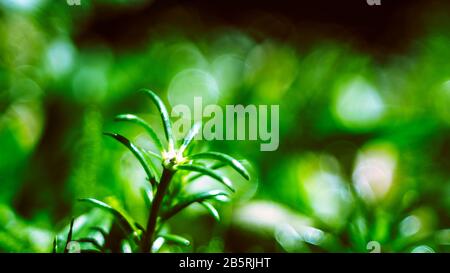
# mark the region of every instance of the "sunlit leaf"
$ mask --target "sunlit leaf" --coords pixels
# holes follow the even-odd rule
[[[153,252],[154,253],[159,251],[164,244],[165,243],[165,239],[163,237],[159,237],[155,239],[152,245],[151,252]]]
[[[235,190],[230,180],[226,177],[220,175],[205,167],[197,165],[189,164],[185,164],[187,165],[180,165],[176,167],[178,170],[182,170],[189,171],[197,172],[215,179],[216,180],[220,182],[230,189],[230,190],[234,192]]]
[[[178,244],[184,246],[188,246],[190,245],[190,241],[185,238],[181,236],[170,234],[163,234],[165,235],[160,235],[158,236],[163,238],[168,242],[170,242]]]
[[[209,213],[213,216],[216,221],[220,221],[220,216],[217,210],[213,205],[208,202],[204,201],[200,202],[199,202],[202,206],[206,208]]]
[[[92,238],[82,238],[75,240],[80,243],[87,243],[91,244],[95,247],[101,250],[103,248],[98,241]]]
[[[143,154],[146,161],[146,162],[151,170],[151,171],[153,175],[152,177],[147,177],[148,180],[152,187],[156,187],[159,181],[160,174],[157,168],[150,157],[153,156],[155,157],[162,162],[162,157],[150,151],[138,147],[139,151]]]
[[[217,152],[202,152],[204,153],[200,153],[193,155],[189,156],[189,159],[211,159],[218,160],[229,165],[234,169],[246,179],[249,180],[250,176],[248,172],[242,164],[237,160],[230,156],[229,155]]]
[[[147,157],[154,157],[160,160],[162,160],[162,156],[159,155],[149,150],[143,149],[139,149],[145,154],[149,156]]]
[[[130,242],[126,241],[128,240],[123,240],[121,244],[121,249],[122,253],[132,253],[132,248]]]
[[[105,241],[108,236],[108,233],[106,231],[99,227],[91,227],[90,229],[94,231],[95,231],[99,232],[102,236],[104,240],[105,238]]]
[[[202,202],[206,200],[215,199],[220,201],[224,201],[228,200],[228,195],[226,192],[218,190],[214,190],[212,191],[204,192],[192,195],[187,197],[181,198],[182,201],[162,213],[162,219],[166,220],[170,218],[185,208],[194,203],[198,202]]]
[[[52,254],[53,253],[57,253],[58,251],[58,240],[56,235],[53,242]]]
[[[68,248],[69,244],[72,240],[73,232],[73,227],[75,219],[76,218],[72,218],[69,229],[68,234],[66,241],[66,243],[64,249],[64,253],[68,253]]]
[[[169,150],[175,148],[175,142],[172,130],[172,127],[168,112],[164,104],[160,98],[159,96],[158,96],[152,91],[148,89],[141,89],[141,91],[148,95],[155,104],[156,105],[161,116],[165,132],[165,135],[167,140],[169,144]]]
[[[179,153],[182,154],[192,141],[193,139],[198,133],[201,127],[201,122],[196,122],[189,131],[183,140],[183,142],[179,149]]]
[[[116,219],[117,219],[120,226],[127,235],[137,231],[137,229],[133,223],[133,221],[127,217],[121,212],[109,205],[103,202],[96,199],[90,198],[84,198],[80,199],[77,199],[81,202],[85,202],[90,204],[96,207],[107,211],[114,215]]]
[[[141,188],[141,192],[145,203],[147,207],[150,207],[153,200],[153,193],[151,189],[145,186]]]
[[[206,165],[204,166],[211,170],[216,170],[221,168],[227,166],[227,164],[222,162],[217,162],[211,165]],[[202,174],[201,173],[197,173],[189,177],[187,181],[192,181],[202,176]],[[199,164],[201,163],[197,163],[195,164]]]
[[[130,150],[136,158],[137,158],[144,169],[149,179],[156,176],[156,175],[153,170],[145,159],[145,157],[141,150],[125,137],[119,134],[111,133],[105,133],[103,134],[113,138],[120,142]]]
[[[146,130],[153,141],[154,143],[157,147],[159,151],[164,151],[163,146],[161,141],[154,130],[153,129],[146,121],[139,117],[135,115],[131,114],[122,114],[117,116],[116,116],[115,120],[118,121],[127,121],[132,122],[141,126]]]

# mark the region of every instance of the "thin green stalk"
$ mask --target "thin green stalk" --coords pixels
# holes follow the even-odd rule
[[[147,253],[151,252],[152,247],[158,218],[159,211],[164,197],[174,173],[174,172],[166,168],[164,168],[162,173],[161,180],[157,188],[157,191],[152,203],[150,214],[148,220],[146,231],[144,234],[141,248],[143,252]]]

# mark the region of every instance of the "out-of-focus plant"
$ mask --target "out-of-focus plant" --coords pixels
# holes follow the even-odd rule
[[[216,220],[220,220],[219,213],[210,201],[229,202],[229,191],[234,192],[233,184],[228,178],[217,173],[216,170],[225,166],[230,166],[246,179],[250,178],[249,173],[241,163],[229,155],[217,152],[204,152],[190,154],[192,141],[201,127],[199,122],[195,123],[179,145],[173,134],[168,112],[162,100],[152,91],[145,89],[140,90],[150,97],[157,107],[162,119],[167,144],[166,148],[156,133],[148,123],[139,117],[132,114],[117,115],[116,121],[125,121],[137,124],[145,129],[160,152],[156,153],[137,146],[124,136],[114,133],[104,133],[121,143],[132,152],[135,158],[139,161],[147,176],[151,189],[145,192],[146,203],[149,204],[150,210],[146,227],[142,227],[125,212],[114,206],[92,198],[84,198],[79,200],[111,213],[120,227],[123,234],[122,250],[137,252],[156,252],[164,242],[180,244],[186,246],[190,244],[189,240],[177,235],[169,234],[164,227],[167,220],[194,203],[200,203]],[[230,191],[218,190],[211,190],[190,195],[183,195],[182,189],[187,183],[201,176],[208,176],[223,184]],[[63,251],[68,253],[71,242],[84,243],[90,243],[95,249],[80,249],[80,251],[109,251],[106,247],[93,238],[85,238],[73,239],[73,231],[75,218],[70,225]],[[92,227],[103,235],[104,242],[108,241],[109,233],[99,227]],[[155,158],[163,165],[161,174],[150,158]],[[174,179],[175,175],[179,174],[184,177],[190,173],[197,173],[187,179]],[[217,162],[207,168],[203,160],[213,160]],[[55,239],[53,252],[58,252],[58,243]]]

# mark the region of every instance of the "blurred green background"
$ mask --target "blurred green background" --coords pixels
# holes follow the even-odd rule
[[[90,197],[113,201],[144,223],[147,212],[140,190],[146,176],[128,150],[101,135],[105,131],[120,132],[143,146],[149,141],[137,127],[113,123],[114,115],[128,112],[142,115],[162,133],[158,113],[136,91],[142,87],[154,89],[169,105],[181,96],[200,94],[220,105],[233,104],[280,105],[280,146],[276,152],[260,152],[258,141],[205,141],[204,145],[248,161],[253,177],[251,182],[237,181],[238,189],[231,204],[221,207],[222,223],[217,223],[200,208],[193,206],[171,221],[171,228],[194,242],[191,246],[164,248],[170,252],[372,252],[381,248],[381,252],[450,252],[450,5],[446,1],[383,2],[381,7],[370,7],[363,1],[311,1],[295,5],[291,2],[225,1],[212,4],[208,1],[81,0],[81,6],[69,5],[67,1],[33,0],[1,0],[0,8],[0,252],[50,252],[54,236],[66,228],[72,217],[77,217],[79,228],[88,221],[110,225],[108,216],[76,202],[77,197]]]

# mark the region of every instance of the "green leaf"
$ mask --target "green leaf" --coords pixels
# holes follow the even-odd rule
[[[232,191],[235,192],[235,190],[231,182],[227,177],[221,176],[207,168],[202,166],[190,164],[185,164],[187,165],[179,165],[175,167],[179,170],[191,171],[200,173],[204,175],[209,176],[220,182],[226,186]]]
[[[95,231],[99,232],[102,236],[104,240],[106,240],[108,236],[108,233],[106,231],[99,227],[91,227],[90,229],[94,231]]]
[[[165,243],[165,239],[161,237],[157,237],[154,241],[152,245],[151,252],[154,253],[158,252],[164,244]]]
[[[166,220],[170,218],[185,208],[192,204],[196,202],[202,202],[206,200],[215,199],[221,201],[225,201],[229,200],[228,194],[226,192],[219,190],[214,190],[212,191],[204,192],[192,195],[181,199],[183,201],[181,201],[177,204],[166,211],[163,211],[162,216],[161,216],[163,220]]]
[[[152,177],[147,178],[152,186],[152,187],[156,187],[159,180],[158,181],[155,179],[160,177],[160,175],[158,169],[154,164],[150,156],[154,156],[155,157],[159,160],[161,161],[160,163],[162,164],[162,157],[150,151],[138,147],[138,148],[144,156],[145,159],[150,168],[151,168],[152,172],[155,175]]]
[[[92,244],[92,245],[100,250],[103,248],[98,241],[92,238],[81,238],[75,241],[78,241],[76,242],[83,243],[88,243]]]
[[[123,240],[120,247],[121,253],[131,253],[133,252],[131,243],[129,241],[125,240]]]
[[[135,222],[135,225],[138,230],[142,232],[145,232],[145,228],[140,224],[137,222]]]
[[[204,201],[200,202],[199,203],[206,208],[209,213],[213,216],[215,220],[219,222],[220,220],[220,216],[217,210],[213,205],[208,202]]]
[[[151,206],[153,199],[153,193],[151,189],[145,186],[141,188],[141,193],[144,199],[144,201],[147,207],[151,207]]]
[[[152,187],[156,187],[159,182],[160,181],[155,179],[161,177],[157,168],[154,164],[150,156],[153,156],[157,158],[157,159],[161,161],[160,163],[162,164],[162,157],[150,151],[138,147],[139,151],[144,155],[144,158],[146,162],[150,168],[153,174],[153,177],[148,177],[148,180]]]
[[[52,254],[53,253],[57,253],[58,249],[58,240],[56,235],[53,242]]]
[[[194,138],[198,133],[201,127],[201,122],[196,122],[193,126],[189,131],[185,137],[182,144],[179,149],[178,151],[181,155],[182,154],[192,141]]]
[[[145,159],[145,156],[141,150],[125,137],[119,134],[111,133],[105,133],[103,134],[113,138],[120,142],[130,150],[136,158],[137,158],[144,169],[150,181],[152,180],[150,179],[156,176],[156,175],[153,170]]]
[[[226,166],[228,165],[222,162],[217,162],[213,164],[208,166],[205,165],[205,167],[211,170],[216,170]],[[188,177],[187,181],[192,181],[202,176],[202,174],[198,173],[196,173],[196,174],[189,177]]]
[[[157,147],[159,151],[163,151],[164,149],[161,141],[156,133],[153,129],[146,121],[139,117],[135,115],[131,114],[123,114],[116,116],[115,121],[127,121],[132,122],[138,125],[143,127],[148,133],[151,138]]]
[[[175,147],[175,142],[172,130],[172,126],[171,123],[167,109],[162,101],[159,96],[158,96],[152,91],[148,89],[141,89],[142,93],[143,92],[149,96],[156,106],[161,116],[165,132],[165,135],[167,140],[169,144],[169,150],[174,149]]]
[[[189,155],[189,159],[195,160],[196,159],[211,159],[218,160],[224,163],[229,165],[245,178],[246,180],[250,180],[250,176],[248,172],[242,164],[237,160],[230,156],[229,155],[217,152],[202,152],[204,153],[200,153],[190,156]]]
[[[123,230],[126,235],[134,233],[137,229],[133,223],[134,222],[117,209],[103,202],[93,198],[81,198],[83,199],[78,199],[78,201],[88,203],[96,207],[107,211],[114,215],[114,216],[118,221],[119,225]]]
[[[73,227],[75,219],[76,218],[72,218],[69,229],[68,235],[66,241],[66,243],[64,249],[64,253],[68,253],[68,248],[69,244],[72,240],[73,234]]]
[[[140,149],[143,153],[149,157],[152,156],[160,160],[162,160],[162,156],[158,155],[158,154],[151,151],[150,150]]]
[[[160,235],[158,236],[163,238],[168,242],[170,242],[178,244],[184,246],[188,246],[190,245],[190,241],[183,237],[177,235],[169,234],[163,234],[165,235]]]

